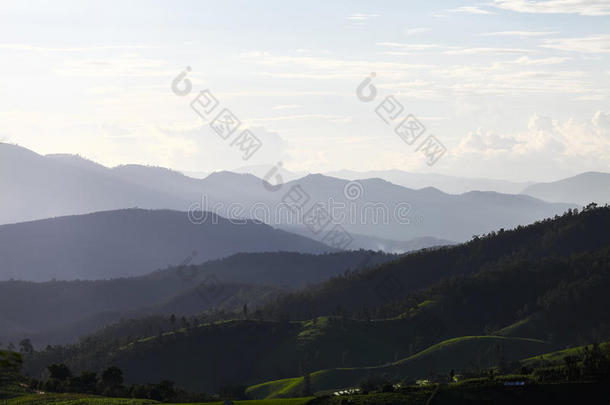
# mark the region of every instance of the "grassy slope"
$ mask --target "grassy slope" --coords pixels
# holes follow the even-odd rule
[[[14,398],[2,403],[2,405],[45,405],[49,404],[56,405],[134,405],[157,404],[157,401],[150,400],[136,399],[116,398],[98,397],[82,394],[67,394],[35,394]]]
[[[552,352],[539,355],[522,360],[521,363],[526,366],[533,366],[539,364],[541,361],[549,363],[549,365],[564,364],[564,357],[571,355],[576,355],[583,351],[587,346],[591,348],[591,345],[585,345]],[[610,342],[600,343],[600,348],[604,351],[610,351]]]
[[[432,346],[414,355],[393,363],[375,367],[341,368],[322,370],[311,374],[312,388],[316,391],[355,386],[364,378],[371,374],[386,374],[403,378],[415,378],[427,376],[430,370],[440,373],[448,372],[452,369],[459,370],[469,367],[473,359],[480,358],[482,354],[492,352],[496,346],[501,345],[505,359],[518,359],[531,356],[537,353],[545,352],[551,347],[542,341],[531,339],[501,337],[497,336],[468,336],[447,340]],[[254,398],[258,398],[299,395],[303,389],[303,377],[268,382],[249,387],[247,393]]]
[[[267,321],[230,321],[201,325],[188,331],[182,330],[145,338],[107,354],[109,359],[104,366],[117,365],[123,370],[129,383],[141,383],[171,378],[187,389],[212,391],[230,377],[237,377],[235,368],[231,364],[239,364],[239,371],[249,371],[238,376],[241,381],[251,384],[296,375],[301,359],[308,359],[307,368],[315,370],[327,369],[341,365],[348,367],[363,367],[369,365],[389,362],[406,357],[426,346],[410,351],[405,342],[414,335],[420,324],[412,319],[418,315],[416,310],[413,314],[388,320],[364,321],[331,317],[319,317],[314,321],[283,323]],[[87,367],[68,361],[69,367],[78,371]],[[54,359],[43,359],[40,366],[57,361]],[[189,360],[176,364],[175,358],[184,358]],[[262,377],[256,380],[251,379],[254,375]],[[28,369],[31,375],[39,375]],[[225,371],[218,369],[225,366]]]
[[[34,394],[11,399],[5,402],[0,402],[3,405],[44,405],[48,404],[57,405],[134,405],[157,404],[160,402],[151,400],[97,397],[78,394],[48,394],[40,395]],[[312,397],[306,398],[272,399],[249,401],[234,401],[234,405],[303,405],[310,401]],[[207,405],[221,405],[225,402],[216,402],[204,403]],[[198,405],[193,403],[183,405]]]

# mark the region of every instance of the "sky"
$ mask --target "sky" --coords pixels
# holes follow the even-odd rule
[[[491,0],[486,2],[420,1],[32,1],[0,1],[0,141],[18,144],[42,154],[73,153],[109,166],[131,163],[161,166],[189,172],[207,172],[281,162],[289,170],[314,173],[346,169],[362,171],[391,169],[524,181],[549,181],[587,171],[610,171],[610,0]],[[226,107],[242,125],[225,140],[209,126]],[[408,142],[394,131],[409,114],[425,129],[417,139]],[[219,103],[209,116],[198,115],[190,105],[206,89]],[[237,140],[247,128],[262,144],[247,160]],[[424,153],[431,138],[446,152],[433,163]],[[370,102],[358,86],[369,94],[369,83],[377,94]],[[176,78],[185,71],[191,90],[187,93],[184,80]]]

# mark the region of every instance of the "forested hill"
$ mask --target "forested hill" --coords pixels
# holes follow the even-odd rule
[[[232,221],[212,213],[194,213],[207,219],[201,223],[192,223],[185,212],[166,210],[125,209],[49,219],[0,226],[0,280],[12,279],[33,281],[66,280],[95,280],[144,275],[169,265],[177,265],[189,258],[194,264],[231,255],[240,252],[266,252],[289,251],[316,254],[338,250],[306,237],[289,233],[255,221]]]
[[[150,314],[185,316],[193,315],[213,308],[227,310],[239,308],[246,302],[252,307],[276,295],[283,289],[293,289],[321,282],[350,270],[359,269],[396,259],[397,255],[362,250],[358,251],[344,251],[319,255],[290,252],[240,253],[223,259],[209,261],[199,265],[186,265],[166,268],[145,276],[107,280],[83,281],[51,281],[42,283],[19,281],[0,281],[0,342],[12,341],[16,342],[29,337],[36,346],[71,342],[81,335],[91,333],[108,324],[123,318],[135,318]]]
[[[563,215],[537,222],[528,226],[520,226],[511,230],[499,230],[486,235],[476,236],[469,242],[459,245],[419,251],[365,271],[351,273],[336,277],[324,284],[286,296],[267,306],[265,310],[272,317],[301,317],[315,314],[332,314],[342,311],[353,313],[366,309],[380,308],[393,301],[403,299],[418,290],[426,288],[444,279],[472,274],[502,265],[553,258],[560,260],[577,254],[597,251],[610,246],[610,207],[598,207],[592,205],[580,212],[570,210]],[[380,313],[379,317],[389,315]]]
[[[321,286],[286,295],[259,309],[224,315],[225,322],[202,323],[200,318],[177,324],[168,332],[169,320],[150,318],[140,325],[135,321],[126,321],[70,347],[50,348],[26,361],[26,370],[37,376],[50,363],[64,362],[77,371],[88,369],[99,370],[113,364],[120,365],[130,382],[155,381],[172,377],[180,386],[212,391],[224,384],[252,384],[302,375],[304,371],[381,365],[411,356],[442,341],[470,336],[494,335],[514,339],[535,339],[552,349],[610,339],[610,326],[606,317],[610,310],[610,208],[590,206],[581,213],[573,212],[529,226],[479,237],[464,245],[416,253],[365,271],[338,276]],[[482,367],[488,348],[470,350],[473,366]],[[453,363],[445,362],[442,371],[436,363],[422,364],[424,372],[448,372]],[[178,368],[175,358],[182,359]]]

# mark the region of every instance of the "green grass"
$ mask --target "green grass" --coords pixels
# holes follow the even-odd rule
[[[0,400],[0,405],[103,405],[134,405],[159,404],[159,402],[151,400],[116,398],[98,397],[82,394],[69,394],[32,394],[6,400]],[[310,401],[313,397],[307,398],[271,399],[257,400],[233,401],[237,405],[303,405]],[[202,405],[223,405],[224,401],[200,403]],[[175,405],[198,405],[193,403],[187,404],[172,404]]]
[[[307,404],[314,397],[306,397],[304,398],[297,398],[275,399],[252,400],[232,401],[237,405],[300,405]],[[206,403],[206,405],[222,405],[225,403],[221,400],[220,402]],[[194,405],[192,404],[183,404],[186,405]]]
[[[592,345],[584,345],[575,347],[543,354],[532,357],[526,358],[520,362],[525,366],[531,367],[537,365],[541,362],[545,362],[549,365],[556,365],[563,364],[564,360],[564,357],[576,355],[583,351],[585,347]],[[600,348],[604,351],[610,351],[610,342],[600,343]]]
[[[54,394],[49,393],[45,394],[32,394],[9,399],[4,401],[0,401],[1,405],[83,405],[134,405],[157,404],[157,401],[150,400],[136,399],[114,398],[100,397],[83,394]]]
[[[344,368],[337,368],[318,371],[311,374],[311,382],[314,391],[322,391],[357,386],[361,380],[372,374],[385,374],[413,379],[426,376],[431,369],[438,373],[448,373],[451,369],[458,370],[464,369],[469,367],[473,359],[480,358],[482,354],[492,352],[495,347],[501,344],[505,358],[517,360],[547,351],[550,347],[547,343],[536,339],[514,338],[495,336],[466,336],[446,340],[430,347],[414,355],[390,364],[372,367]],[[247,389],[247,394],[254,398],[271,398],[283,396],[298,396],[303,390],[303,377],[292,378],[268,382],[252,386]]]

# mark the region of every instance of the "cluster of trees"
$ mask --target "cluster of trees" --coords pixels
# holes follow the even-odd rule
[[[165,402],[191,402],[204,401],[208,399],[205,394],[192,393],[176,388],[174,382],[165,380],[157,384],[142,384],[124,385],[123,371],[114,365],[106,369],[98,376],[96,372],[84,371],[75,376],[65,364],[53,364],[47,367],[49,375],[47,381],[31,380],[30,385],[33,389],[51,392],[64,392],[100,395],[111,397],[128,397],[144,399],[150,399]]]
[[[10,351],[0,350],[0,376],[12,373],[16,373],[20,370],[22,363],[22,356],[18,353]]]

